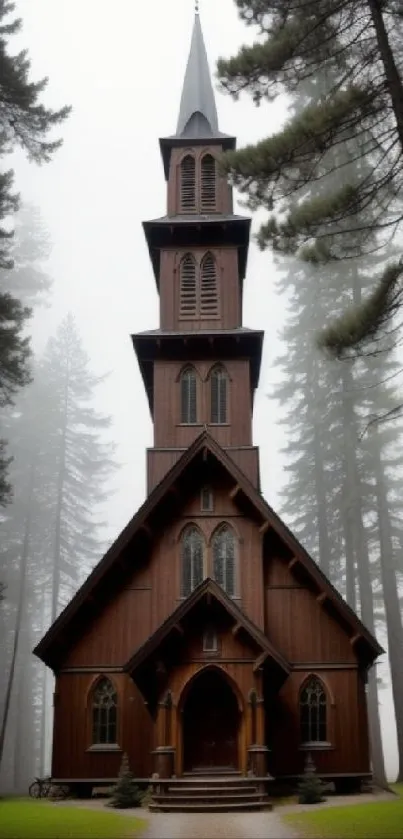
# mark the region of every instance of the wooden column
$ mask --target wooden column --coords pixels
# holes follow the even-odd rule
[[[250,740],[248,751],[249,761],[249,771],[256,777],[267,777],[267,756],[268,750],[265,741],[265,712],[263,695],[262,697],[255,688],[250,691],[249,698],[249,708],[250,724],[249,726]]]
[[[163,701],[158,704],[158,710],[156,723],[157,739],[157,744],[153,753],[154,761],[154,777],[163,779],[172,777],[174,773],[175,753],[175,749],[172,743],[173,723],[172,719],[173,715],[173,709],[172,696],[169,690]]]

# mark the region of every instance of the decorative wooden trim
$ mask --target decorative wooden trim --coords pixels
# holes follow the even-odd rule
[[[325,592],[321,592],[316,598],[316,602],[317,601],[319,605],[323,605],[326,599],[327,599],[327,595]]]
[[[293,663],[291,662],[292,671],[308,671],[312,674],[312,671],[339,670],[358,670],[358,664],[350,662],[303,662]]]
[[[229,498],[232,500],[234,500],[241,488],[240,487],[237,483],[229,493]]]
[[[299,560],[298,558],[294,556],[289,562],[288,565],[288,569],[291,570],[298,564]]]
[[[106,675],[113,674],[124,673],[124,667],[120,666],[113,666],[98,665],[94,666],[81,666],[61,668],[61,669],[57,671],[57,675],[66,674],[97,674]]]
[[[267,653],[266,651],[260,655],[255,661],[253,668],[253,672],[255,672],[260,669],[263,665],[267,657]]]
[[[182,637],[185,635],[185,632],[181,624],[178,621],[173,627],[173,629],[177,631]]]
[[[242,628],[242,624],[239,622],[237,622],[233,627],[231,631],[234,638],[235,637],[241,629]]]
[[[259,529],[259,534],[263,535],[269,530],[271,526],[269,522],[267,521],[265,521],[261,526]]]

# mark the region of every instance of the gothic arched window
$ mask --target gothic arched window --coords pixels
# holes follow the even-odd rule
[[[303,685],[301,689],[299,699],[301,740],[304,743],[317,742],[327,742],[327,702],[325,689],[321,681],[316,677],[312,675]]]
[[[190,525],[185,530],[182,535],[181,546],[181,560],[182,564],[181,575],[181,593],[183,597],[189,596],[194,589],[203,581],[204,575],[204,564],[205,544],[203,536],[196,526]]]
[[[201,163],[201,212],[206,213],[216,210],[217,198],[216,193],[217,183],[216,160],[210,153],[203,156]]]
[[[186,254],[181,261],[180,266],[180,315],[183,317],[194,317],[197,313],[197,287],[196,264],[194,257],[190,254]]]
[[[236,573],[236,539],[233,529],[228,525],[224,523],[215,533],[212,540],[213,569],[214,579],[226,592],[230,596],[234,596],[236,585],[235,579]]]
[[[191,155],[186,155],[181,162],[180,171],[180,196],[181,212],[191,212],[196,210],[196,169],[195,158]]]
[[[207,253],[202,260],[200,271],[200,314],[202,317],[215,316],[218,314],[218,300],[217,277],[217,267],[215,258],[211,253]]]
[[[180,379],[180,387],[181,391],[180,395],[181,401],[181,423],[188,424],[197,424],[197,378],[196,371],[191,366],[182,372]]]
[[[107,678],[103,678],[97,682],[92,695],[92,744],[117,744],[117,694],[114,684]]]
[[[224,368],[220,367],[216,367],[212,372],[210,377],[211,397],[211,416],[210,420],[212,424],[225,424],[228,420],[228,375]]]

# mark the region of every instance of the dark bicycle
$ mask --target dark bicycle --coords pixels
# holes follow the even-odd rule
[[[36,778],[34,782],[30,785],[29,789],[29,793],[30,797],[38,799],[39,798],[48,798],[51,788],[51,776],[43,778]]]

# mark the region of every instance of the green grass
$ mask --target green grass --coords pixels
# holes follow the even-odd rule
[[[403,798],[403,783],[396,783],[390,785],[392,790],[401,797]]]
[[[0,800],[0,839],[86,839],[90,837],[94,839],[129,839],[134,836],[145,827],[145,822],[139,819],[105,810],[94,810],[56,805],[48,802],[19,799]]]
[[[303,837],[327,839],[403,839],[403,798],[393,800],[339,807],[325,808],[319,810],[283,816],[284,820]]]

